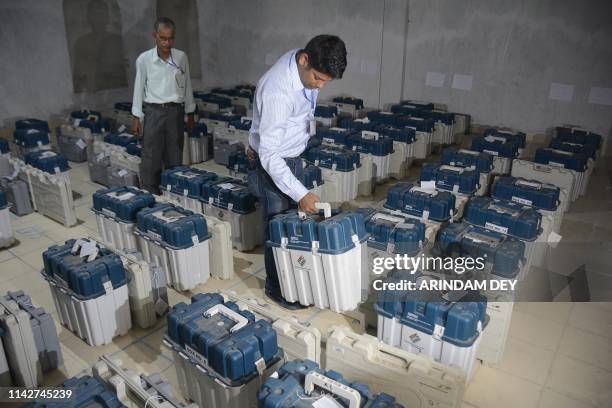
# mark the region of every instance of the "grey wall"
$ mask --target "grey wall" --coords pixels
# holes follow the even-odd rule
[[[448,104],[449,109],[472,114],[476,123],[511,126],[529,132],[541,132],[553,125],[564,123],[582,125],[607,135],[612,125],[612,107],[586,103],[591,86],[612,87],[612,8],[607,1],[544,0],[540,1],[469,0],[459,1],[446,0],[310,1],[262,1],[234,0],[231,5],[213,0],[202,0],[199,8],[201,24],[203,85],[228,85],[243,81],[255,82],[274,59],[289,49],[303,46],[309,38],[318,33],[334,33],[346,40],[350,63],[343,79],[329,85],[321,94],[321,98],[344,93],[364,98],[369,107],[379,107],[402,98],[430,100]],[[574,94],[571,102],[549,100],[549,89],[552,82],[574,85]],[[473,76],[472,89],[468,91],[451,88],[453,73]],[[426,74],[431,71],[445,74],[446,80],[442,88],[425,86]],[[406,27],[407,12],[410,21]]]
[[[478,0],[460,1],[431,0],[427,1],[411,1],[406,53],[407,59],[404,96],[433,100],[449,104],[450,109],[472,113],[477,122],[511,126],[530,132],[540,131],[553,124],[566,123],[580,124],[607,134],[612,123],[612,107],[587,103],[591,86],[612,87],[612,8],[607,0],[579,2],[571,0],[518,0],[510,2],[501,0]],[[568,102],[549,99],[549,89],[552,82],[574,85],[573,101]],[[450,87],[451,77],[455,73],[473,75],[472,91],[456,90]],[[441,88],[424,86],[427,71],[446,73],[446,85]]]
[[[448,104],[451,110],[471,113],[476,123],[508,125],[530,132],[539,132],[554,124],[569,122],[609,134],[612,122],[612,107],[587,103],[590,86],[612,87],[612,8],[607,1],[542,0],[538,1],[464,0],[460,2],[449,0],[315,0],[309,1],[287,0],[197,0],[202,83],[195,82],[195,88],[256,81],[282,53],[290,49],[304,46],[308,39],[319,33],[337,34],[347,42],[349,64],[342,80],[331,83],[321,94],[321,99],[340,94],[350,94],[364,98],[368,107],[379,107],[402,98],[425,99]],[[62,0],[5,0],[0,3],[0,55],[4,56],[0,67],[1,83],[0,120],[16,116],[46,116],[72,106],[109,107],[117,100],[131,98],[130,88],[134,75],[134,61],[138,54],[153,45],[150,33],[155,14],[155,0],[117,0],[120,10],[124,60],[128,87],[89,93],[74,93],[62,5]],[[551,82],[575,85],[573,99],[569,102],[550,100],[548,96]],[[470,91],[452,89],[452,74],[472,75],[474,84]],[[444,86],[439,88],[424,85],[427,72],[439,72],[446,75]]]

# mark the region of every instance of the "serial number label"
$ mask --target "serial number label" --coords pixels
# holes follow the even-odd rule
[[[64,401],[71,398],[73,395],[73,390],[68,388],[18,388],[0,387],[0,403],[5,402],[21,402],[39,400],[53,400]]]

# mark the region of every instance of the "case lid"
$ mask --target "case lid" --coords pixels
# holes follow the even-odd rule
[[[555,211],[559,204],[560,188],[554,185],[540,182],[540,181],[508,176],[496,177],[491,194],[494,198],[512,201],[525,205],[549,211]]]
[[[250,191],[248,183],[241,180],[229,177],[216,177],[218,178],[205,180],[202,186],[200,198],[203,202],[241,214],[246,214],[255,211],[258,200]]]
[[[137,232],[171,249],[179,250],[191,247],[196,244],[210,238],[205,218],[199,214],[195,214],[191,211],[180,207],[169,204],[158,204],[152,207],[144,208],[137,213]]]
[[[23,119],[15,122],[15,129],[35,129],[40,130],[44,132],[51,132],[49,127],[48,122],[39,119],[31,118]]]
[[[167,317],[168,329],[166,337],[177,349],[182,351],[195,363],[212,370],[221,377],[230,381],[240,381],[245,382],[257,374],[261,367],[260,359],[267,367],[279,359],[279,350],[277,342],[277,335],[270,323],[264,320],[257,320],[251,312],[242,310],[233,302],[225,302],[219,293],[201,293],[191,297],[191,304],[179,303],[173,307]]]
[[[114,109],[124,111],[130,112],[131,113],[132,106],[132,102],[118,102],[114,104]]]
[[[21,129],[16,129],[13,134],[15,144],[22,147],[29,148],[34,148],[40,146],[49,144],[49,132],[35,128],[23,128]]]
[[[110,133],[104,136],[104,142],[120,146],[125,147],[130,144],[138,142],[139,138],[135,135],[128,132],[124,132],[120,133]]]
[[[60,245],[53,245],[43,252],[44,276],[53,281],[59,286],[68,290],[70,294],[80,299],[92,299],[103,295],[109,291],[127,284],[128,278],[120,257],[94,241],[80,240],[71,239]]]
[[[545,164],[570,169],[579,172],[584,172],[587,168],[588,157],[582,153],[574,153],[562,150],[550,148],[537,148],[534,161],[537,163]]]
[[[162,171],[160,182],[160,189],[163,190],[170,191],[178,195],[187,196],[194,199],[200,199],[202,192],[202,185],[206,182],[220,178],[214,173],[196,168],[179,166]]]
[[[66,171],[70,169],[68,162],[64,156],[49,150],[38,150],[27,153],[25,156],[25,163],[48,173],[53,174]]]
[[[344,96],[346,97],[337,97],[333,98],[333,102],[338,103],[355,105],[356,110],[357,109],[362,109],[364,108],[364,104],[363,99],[361,99],[349,96]]]
[[[124,187],[115,187],[96,191],[93,195],[93,210],[98,213],[108,216],[115,219],[120,222],[135,223],[137,213],[143,208],[150,207],[155,204],[155,198],[151,193],[134,187],[126,186]]]
[[[407,143],[413,143],[416,138],[416,132],[414,128],[405,127],[399,128],[389,125],[381,124],[383,125],[377,125],[373,130],[383,136],[391,138],[393,141]]]
[[[232,106],[231,99],[211,93],[202,92],[198,91],[193,91],[194,98],[199,99],[205,102],[213,103],[218,105],[220,109],[230,108]]]
[[[456,147],[449,147],[442,150],[441,161],[443,164],[467,168],[473,168],[481,173],[487,173],[493,170],[493,156],[489,154],[473,150],[463,149]]]
[[[284,245],[285,239],[288,248],[306,251],[312,251],[314,242],[320,253],[336,255],[344,253],[354,248],[356,243],[365,240],[367,236],[363,214],[358,212],[344,212],[323,220],[318,216],[307,216],[303,219],[295,212],[289,212],[273,217],[269,224],[269,233],[270,239],[267,244],[278,247]],[[353,240],[354,236],[357,242]]]
[[[327,146],[315,146],[305,151],[303,155],[304,155],[309,164],[338,171],[347,172],[352,171],[361,165],[360,160],[359,153],[344,148]]]
[[[368,240],[368,245],[372,247],[398,254],[405,254],[411,256],[416,254],[421,250],[425,240],[425,234],[426,226],[420,221],[416,219],[394,214],[386,211],[379,211],[367,208],[356,210],[364,213],[366,222],[366,231],[369,235]]]
[[[332,105],[317,105],[315,109],[314,115],[315,117],[330,118],[336,117],[338,112],[336,106]]]

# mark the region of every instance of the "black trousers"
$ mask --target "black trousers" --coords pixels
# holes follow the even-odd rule
[[[144,109],[143,143],[141,155],[140,176],[141,188],[158,195],[161,172],[164,169],[171,168],[182,164],[182,159],[184,139],[184,106],[179,104],[171,105],[163,105],[145,104]]]

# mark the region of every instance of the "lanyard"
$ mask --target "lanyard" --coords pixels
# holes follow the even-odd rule
[[[164,60],[164,59],[160,57],[160,59],[169,65],[177,69],[183,74],[185,73],[183,69],[175,63],[172,56],[172,52],[170,50],[170,59],[168,60]],[[159,53],[158,56],[159,58]]]

